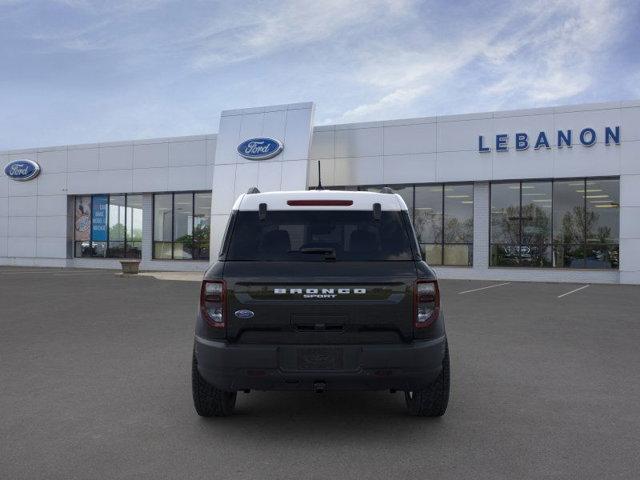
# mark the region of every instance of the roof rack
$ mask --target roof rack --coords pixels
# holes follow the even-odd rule
[[[247,194],[256,194],[261,193],[259,189],[255,186],[248,189]]]
[[[387,186],[384,186],[380,191],[380,193],[387,194],[395,194],[394,190],[391,188]]]

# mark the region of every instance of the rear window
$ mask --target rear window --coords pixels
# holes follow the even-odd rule
[[[265,219],[260,220],[257,211],[236,211],[236,218],[230,239],[226,260],[245,261],[322,261],[326,260],[347,261],[404,261],[413,259],[410,240],[406,225],[410,222],[405,211],[382,211],[380,221],[374,220],[372,211],[267,211]]]

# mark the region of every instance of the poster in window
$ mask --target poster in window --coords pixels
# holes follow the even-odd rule
[[[92,240],[95,242],[102,242],[107,241],[107,219],[108,199],[108,195],[93,195],[92,210]]]
[[[74,237],[76,241],[90,241],[91,219],[90,215],[91,209],[91,197],[89,196],[76,197],[75,222],[75,232]]]

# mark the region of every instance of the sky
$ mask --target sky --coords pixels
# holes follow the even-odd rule
[[[634,99],[640,99],[640,2],[635,0],[495,1],[334,0],[220,1],[157,0],[59,0],[37,1],[0,0],[0,150],[45,146],[199,134],[217,132],[220,112],[226,109],[309,101],[316,102],[315,124],[330,124]]]

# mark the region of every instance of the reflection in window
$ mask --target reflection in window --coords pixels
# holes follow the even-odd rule
[[[619,211],[620,207],[619,192],[619,179],[602,179],[600,180],[587,180],[585,186],[586,210],[587,215],[586,228],[586,247],[585,256],[586,268],[618,268],[619,258]]]
[[[414,226],[419,244],[422,250],[423,256],[430,265],[442,265],[443,261],[442,257],[443,210],[443,185],[431,185],[427,186],[415,186],[415,203],[413,215]]]
[[[555,266],[565,268],[584,268],[585,216],[585,180],[571,180],[554,182],[553,205],[554,254]]]
[[[443,264],[467,266],[472,264],[473,226],[473,184],[464,185],[444,185],[444,241]]]
[[[142,220],[143,212],[143,200],[142,195],[127,195],[126,214],[127,221],[126,228],[126,235],[127,243],[126,256],[130,258],[140,258],[142,250],[142,236],[143,224]]]
[[[153,257],[157,259],[172,259],[172,219],[173,205],[172,207],[173,198],[172,194],[155,194],[154,197],[154,250]]]
[[[557,181],[496,183],[491,184],[491,266],[519,266],[577,268],[618,268],[619,218],[619,179],[578,179]]]
[[[191,246],[193,222],[193,193],[184,194],[174,194],[174,204],[173,259],[191,259]]]
[[[209,260],[210,230],[210,222],[211,202],[212,200],[211,193],[203,192],[194,194],[194,212],[193,241],[192,254],[194,259]]]
[[[73,254],[77,257],[91,257],[120,258],[124,257],[141,258],[142,228],[142,195],[136,194],[122,194],[120,195],[106,195],[76,196],[75,201],[74,239],[75,245]]]
[[[180,259],[209,260],[210,222],[211,198],[211,192],[188,192],[184,193],[154,194],[154,224],[153,255],[155,259]]]
[[[552,250],[551,245],[552,223],[552,182],[522,182],[521,187],[521,233],[520,266],[526,266],[543,267],[551,265]]]
[[[108,226],[109,231],[108,236],[108,256],[115,258],[124,257],[125,247],[125,224],[126,220],[125,195],[111,195],[109,199]]]
[[[401,196],[407,205],[413,223],[423,256],[430,265],[450,265],[471,266],[473,261],[473,184],[437,184],[433,185],[388,185]],[[381,186],[339,187],[348,190],[373,191],[380,191]]]

